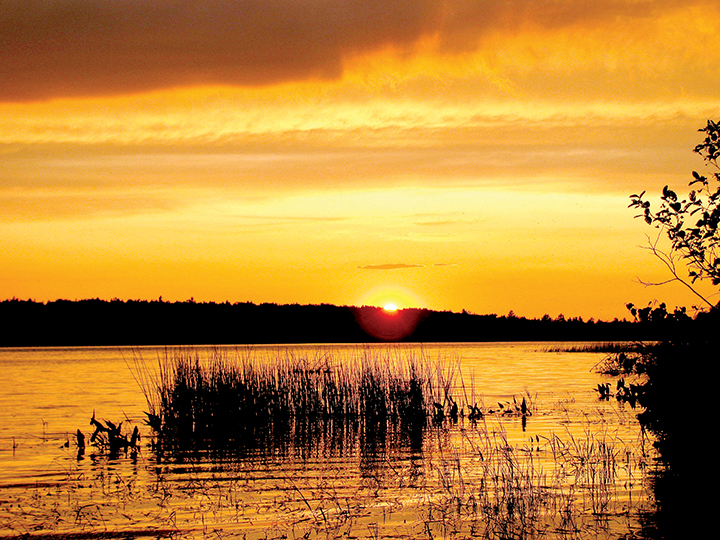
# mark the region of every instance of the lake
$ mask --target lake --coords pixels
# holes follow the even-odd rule
[[[652,445],[637,423],[636,411],[615,400],[599,401],[596,384],[616,380],[592,371],[604,354],[554,351],[561,343],[515,343],[198,347],[0,349],[0,368],[4,380],[0,394],[0,537],[27,534],[85,537],[217,538],[467,538],[612,538],[632,534],[640,537],[643,515],[653,511],[653,496],[646,478],[656,462]],[[137,381],[139,359],[145,376],[175,354],[242,356],[253,355],[271,363],[278,356],[309,357],[329,356],[339,362],[352,362],[369,352],[371,358],[415,356],[454,371],[455,392],[464,414],[455,422],[429,423],[416,444],[390,436],[370,442],[351,430],[316,426],[281,444],[264,447],[245,446],[243,451],[221,450],[158,452],[144,418],[149,406]],[[98,419],[122,422],[126,432],[138,425],[142,438],[139,452],[115,455],[91,446],[79,456],[74,435],[79,428],[90,438],[93,413]],[[481,419],[468,419],[468,403],[484,411]],[[529,410],[527,416],[516,413],[523,398]]]

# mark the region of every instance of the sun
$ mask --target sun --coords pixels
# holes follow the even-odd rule
[[[376,306],[381,308],[385,313],[390,314],[409,308],[419,308],[424,307],[424,302],[412,291],[400,285],[392,284],[390,285],[377,286],[365,293],[360,299],[361,305]]]
[[[365,305],[354,310],[355,317],[359,325],[365,333],[376,339],[391,342],[403,340],[412,334],[423,316],[423,311],[419,309],[406,308],[398,301],[389,299],[376,305]]]

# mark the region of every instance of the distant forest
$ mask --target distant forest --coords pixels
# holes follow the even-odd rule
[[[372,306],[297,305],[197,302],[192,300],[183,302],[90,299],[76,301],[60,300],[49,302],[12,299],[0,302],[0,347],[138,345],[310,343],[354,343],[387,341],[422,342],[555,341],[624,341],[665,339],[673,335],[681,336],[697,323],[688,317],[679,320],[671,318],[601,321],[545,316],[539,320],[513,316],[481,315],[422,309],[403,309],[393,313]]]

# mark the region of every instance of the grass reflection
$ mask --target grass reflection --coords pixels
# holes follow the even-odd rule
[[[104,446],[88,446],[84,459],[78,460],[72,448],[54,449],[66,470],[65,477],[46,484],[13,488],[3,494],[14,503],[0,506],[0,536],[71,535],[76,538],[121,537],[183,538],[364,538],[615,539],[626,533],[640,539],[639,512],[651,506],[642,487],[650,458],[636,441],[624,441],[595,420],[554,433],[521,431],[523,419],[534,429],[549,412],[529,395],[485,406],[481,395],[463,387],[462,376],[451,361],[445,363],[390,349],[358,350],[356,355],[260,356],[246,349],[233,356],[215,350],[202,358],[196,350],[186,349],[162,358],[155,373],[138,357],[133,365],[147,397],[155,436],[149,444],[145,427],[137,453],[113,454]],[[124,422],[123,428],[128,435],[135,427]]]
[[[188,351],[163,359],[160,364],[159,377],[139,376],[150,408],[149,423],[156,432],[159,446],[163,451],[231,448],[234,452],[262,448],[271,453],[288,449],[311,453],[318,452],[343,453],[349,445],[382,449],[388,442],[419,448],[422,444],[422,433],[429,421],[459,416],[457,405],[451,394],[454,370],[445,365],[430,362],[411,353],[401,356],[386,352],[364,350],[354,357],[336,358],[327,354],[318,354],[312,357],[287,354],[271,358],[260,358],[247,351],[230,358],[225,351],[215,350],[206,357]],[[146,369],[141,362],[136,361],[139,370]]]

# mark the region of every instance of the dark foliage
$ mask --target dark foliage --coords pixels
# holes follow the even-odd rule
[[[630,207],[639,209],[642,213],[637,217],[642,217],[647,224],[659,229],[661,236],[665,235],[670,242],[670,251],[666,253],[657,249],[655,242],[651,246],[651,250],[669,267],[674,279],[689,287],[709,308],[714,305],[691,286],[697,281],[707,279],[714,285],[720,285],[720,172],[715,171],[708,177],[693,170],[693,180],[688,184],[691,188],[686,199],[680,197],[668,185],[663,188],[660,207],[654,211],[650,202],[644,198],[645,192],[631,195]],[[720,170],[717,160],[720,155],[720,124],[709,120],[706,126],[699,131],[706,133],[705,140],[694,149],[713,169]],[[684,263],[687,269],[687,279],[681,275],[675,265],[675,257],[679,257]]]
[[[601,400],[613,395],[639,409],[638,417],[642,426],[653,434],[663,467],[657,470],[654,477],[654,489],[658,512],[647,516],[644,534],[648,539],[703,538],[713,526],[711,508],[713,501],[707,494],[714,484],[716,476],[714,462],[714,443],[717,385],[713,367],[717,362],[718,340],[716,329],[720,319],[720,313],[715,310],[698,316],[697,327],[682,340],[666,341],[644,346],[640,352],[617,353],[608,364],[614,367],[607,371],[637,377],[639,384],[624,383],[616,392],[607,385],[598,385],[607,389],[606,396],[599,390]]]
[[[708,456],[708,449],[714,446],[714,435],[717,386],[714,366],[718,360],[719,341],[717,331],[720,320],[720,309],[693,286],[699,280],[706,280],[715,285],[720,285],[720,176],[717,160],[720,156],[720,124],[710,120],[702,130],[705,140],[694,149],[715,171],[708,177],[693,171],[688,198],[681,198],[666,185],[662,192],[660,206],[656,211],[644,197],[645,192],[631,196],[631,207],[639,209],[645,222],[659,230],[658,241],[651,242],[650,249],[668,268],[674,281],[682,283],[700,298],[706,306],[681,335],[666,335],[661,342],[630,353],[616,354],[606,365],[606,372],[638,375],[642,382],[627,392],[617,392],[617,399],[643,407],[638,417],[642,425],[655,435],[657,448],[666,467],[658,472],[655,482],[655,492],[659,511],[648,520],[648,536],[654,538],[690,538],[711,537],[712,518],[709,494],[716,480],[714,457]],[[637,320],[648,322],[689,319],[684,308],[669,313],[664,304],[639,309],[629,303],[628,308]],[[657,245],[663,235],[670,241],[668,251],[662,251]],[[598,385],[601,399],[608,397],[609,388]],[[678,259],[687,268],[686,278],[676,266]]]
[[[689,320],[651,319],[632,322],[615,320],[610,322],[546,316],[540,319],[529,319],[511,314],[506,316],[431,311],[424,309],[403,309],[391,316],[378,307],[355,307],[324,305],[278,305],[274,304],[177,302],[129,300],[60,300],[45,303],[28,300],[11,299],[0,302],[0,346],[70,346],[275,343],[355,343],[385,341],[426,342],[541,341],[613,341],[654,340],[673,334],[681,335]]]

